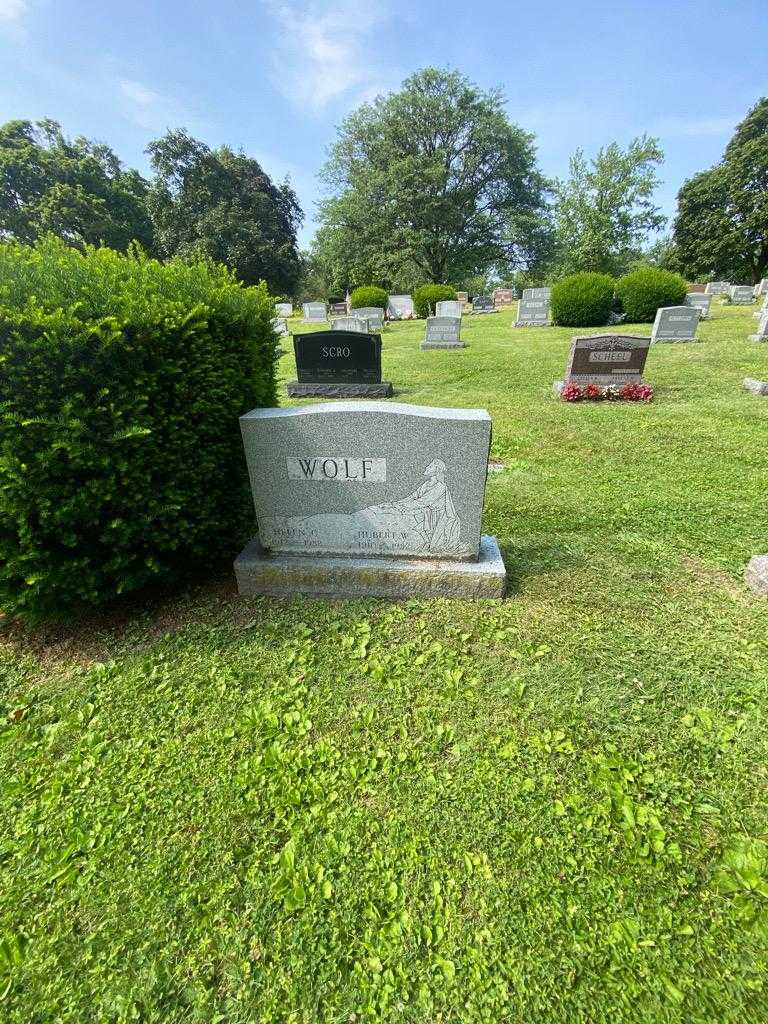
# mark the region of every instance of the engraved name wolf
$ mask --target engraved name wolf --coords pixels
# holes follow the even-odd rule
[[[313,456],[307,458],[287,457],[286,462],[288,478],[292,480],[345,481],[386,482],[386,458],[333,457]]]

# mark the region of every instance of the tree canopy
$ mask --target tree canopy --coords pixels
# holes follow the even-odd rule
[[[656,166],[663,161],[663,153],[656,139],[643,136],[633,140],[625,151],[615,143],[599,150],[595,158],[589,162],[579,148],[571,159],[569,178],[556,184],[555,228],[558,266],[564,272],[590,271],[617,274],[623,273],[640,254],[642,245],[649,233],[662,227],[666,220],[651,198],[657,186]]]
[[[322,203],[315,253],[326,268],[326,276],[336,288],[359,283],[412,286],[417,283],[456,281],[498,266],[508,269],[537,263],[547,246],[546,182],[537,169],[532,136],[508,121],[500,92],[482,92],[457,72],[427,68],[406,79],[401,90],[361,106],[343,122],[322,176],[332,195]]]
[[[678,193],[678,209],[674,227],[674,238],[680,263],[688,277],[707,277],[758,282],[768,271],[768,98],[762,98],[738,126],[719,163],[687,180]]]
[[[47,233],[54,233],[72,245],[102,244],[123,251],[134,239],[150,250],[152,243],[152,228],[146,205],[148,183],[137,171],[125,168],[107,145],[80,137],[70,140],[63,135],[59,124],[52,120],[38,121],[14,120],[0,126],[0,234],[29,244]]]
[[[248,285],[264,279],[274,293],[292,293],[302,271],[295,232],[304,218],[295,193],[288,182],[276,186],[255,159],[224,146],[214,150],[182,130],[175,130],[150,143],[147,149],[155,175],[148,197],[148,205],[155,231],[155,243],[161,255],[211,259],[225,263]]]

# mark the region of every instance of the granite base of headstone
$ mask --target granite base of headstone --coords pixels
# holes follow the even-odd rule
[[[289,397],[378,398],[392,396],[392,383],[381,381],[381,335],[344,330],[332,330],[294,335],[294,349],[298,379],[287,384]]]
[[[427,317],[425,337],[420,346],[423,350],[434,349],[453,349],[466,347],[460,337],[461,321],[460,317],[444,316]]]
[[[768,396],[768,382],[746,377],[743,381],[743,385],[744,389],[754,394],[762,396]]]
[[[768,594],[768,555],[758,555],[751,558],[745,570],[745,581],[747,586],[756,593],[763,595]]]
[[[445,409],[389,403],[346,402],[277,409],[256,409],[240,420],[259,533],[238,556],[234,568],[240,594],[401,598],[434,596],[475,599],[503,597],[507,574],[496,540],[480,533],[492,422],[486,410]]]
[[[601,334],[574,337],[566,366],[565,379],[553,382],[553,392],[561,398],[565,387],[570,384],[583,388],[594,385],[602,392],[610,388],[612,397],[620,398],[620,387],[629,384],[640,385],[644,384],[642,376],[651,342],[650,337],[618,334]]]
[[[701,315],[699,310],[689,305],[661,307],[657,310],[651,333],[651,342],[656,343],[678,343],[695,342],[699,340],[696,336],[697,329]]]

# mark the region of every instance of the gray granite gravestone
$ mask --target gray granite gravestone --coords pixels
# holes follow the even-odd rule
[[[685,304],[700,311],[700,318],[703,319],[710,317],[712,296],[701,292],[688,292],[685,299]]]
[[[346,302],[342,301],[330,303],[329,310],[329,316],[338,317],[348,315],[349,310],[348,310]]]
[[[575,383],[580,385],[597,384],[603,387],[613,385],[620,386],[627,383],[642,383],[642,375],[651,341],[650,337],[616,334],[601,334],[573,337],[564,380],[555,382],[553,387],[556,394],[560,394],[565,383]]]
[[[286,385],[290,397],[387,397],[392,394],[392,384],[381,380],[381,335],[344,330],[332,330],[293,335],[298,380]]]
[[[724,295],[728,293],[730,286],[729,282],[721,281],[710,282],[705,285],[705,294],[716,295]]]
[[[768,396],[768,382],[746,377],[743,381],[743,387],[752,393],[763,396]]]
[[[283,303],[279,302],[275,304],[275,308],[277,316],[285,318],[291,316],[293,312],[293,308],[292,303],[286,302]]]
[[[278,409],[257,409],[241,417],[240,421],[259,534],[236,559],[235,572],[240,593],[252,594],[408,597],[418,595],[474,598],[503,596],[506,574],[495,538],[480,536],[492,420],[486,410],[446,409],[391,403],[342,402]]]
[[[748,587],[755,592],[763,595],[768,594],[768,555],[752,556],[745,570],[745,581]]]
[[[756,285],[757,296],[768,295],[768,278],[764,278]]]
[[[286,319],[282,317],[274,317],[271,322],[273,328],[278,335],[282,337],[288,336],[290,332],[288,329]]]
[[[435,308],[435,317],[446,317],[461,318],[463,310],[463,306],[461,302],[457,300],[441,300],[436,303]]]
[[[548,306],[551,300],[551,287],[536,287],[534,288],[527,288],[523,290],[522,297],[524,299],[545,299]]]
[[[426,325],[425,338],[420,345],[421,349],[432,349],[463,348],[467,346],[460,339],[461,321],[460,317],[440,316],[426,318]]]
[[[513,289],[503,288],[496,288],[493,293],[494,304],[497,306],[511,305],[515,300],[515,294]]]
[[[496,312],[496,307],[493,298],[490,296],[474,296],[472,304],[472,314],[484,314]]]
[[[379,330],[383,328],[384,322],[384,309],[377,307],[358,307],[352,309],[352,315],[368,320],[370,330]]]
[[[369,324],[367,319],[354,315],[349,316],[331,317],[330,324],[332,330],[346,330],[361,333],[370,333]]]
[[[747,285],[735,285],[730,288],[729,294],[731,303],[741,305],[750,305],[754,302],[755,298],[752,287]]]
[[[547,326],[549,322],[549,300],[544,297],[524,297],[519,301],[517,318],[514,327],[539,326]]]
[[[309,302],[303,304],[303,323],[324,323],[327,319],[327,307],[325,302]]]
[[[652,342],[691,342],[697,340],[696,333],[701,314],[698,309],[688,305],[683,306],[660,307],[657,311],[652,329],[651,338]]]
[[[768,342],[768,309],[761,316],[758,322],[757,332],[749,337],[751,341]]]
[[[394,320],[408,319],[415,317],[415,312],[413,300],[410,295],[389,295],[387,302],[387,315],[389,319]]]

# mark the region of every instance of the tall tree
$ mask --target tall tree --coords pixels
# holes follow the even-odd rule
[[[738,126],[719,163],[685,182],[678,195],[678,209],[674,227],[674,238],[682,268],[691,277],[711,277],[758,282],[768,271],[768,98],[762,98]]]
[[[225,146],[215,150],[178,129],[150,143],[147,149],[155,174],[148,201],[158,247],[162,255],[213,259],[230,266],[244,283],[253,284],[264,278],[273,293],[293,294],[301,273],[301,262],[295,234],[304,218],[296,196],[288,182],[276,186],[256,160]]]
[[[658,230],[667,221],[651,198],[657,186],[656,166],[663,161],[663,153],[656,139],[643,136],[632,141],[624,151],[615,142],[599,151],[593,160],[588,161],[580,149],[571,157],[569,178],[556,184],[555,222],[558,265],[566,272],[585,271],[620,273],[640,254],[642,244],[650,231]]]
[[[102,243],[122,251],[135,239],[150,250],[152,242],[152,227],[146,207],[147,182],[136,170],[125,169],[109,146],[80,137],[70,141],[64,136],[58,123],[51,120],[36,122],[14,120],[0,126],[0,234],[29,243],[51,231],[73,245]]]
[[[456,281],[494,266],[515,267],[537,262],[547,242],[545,182],[536,167],[532,136],[508,121],[499,92],[482,92],[457,73],[427,68],[407,78],[400,91],[361,106],[344,121],[322,176],[332,196],[321,204],[317,254],[332,265],[327,275],[338,284],[443,282]]]

